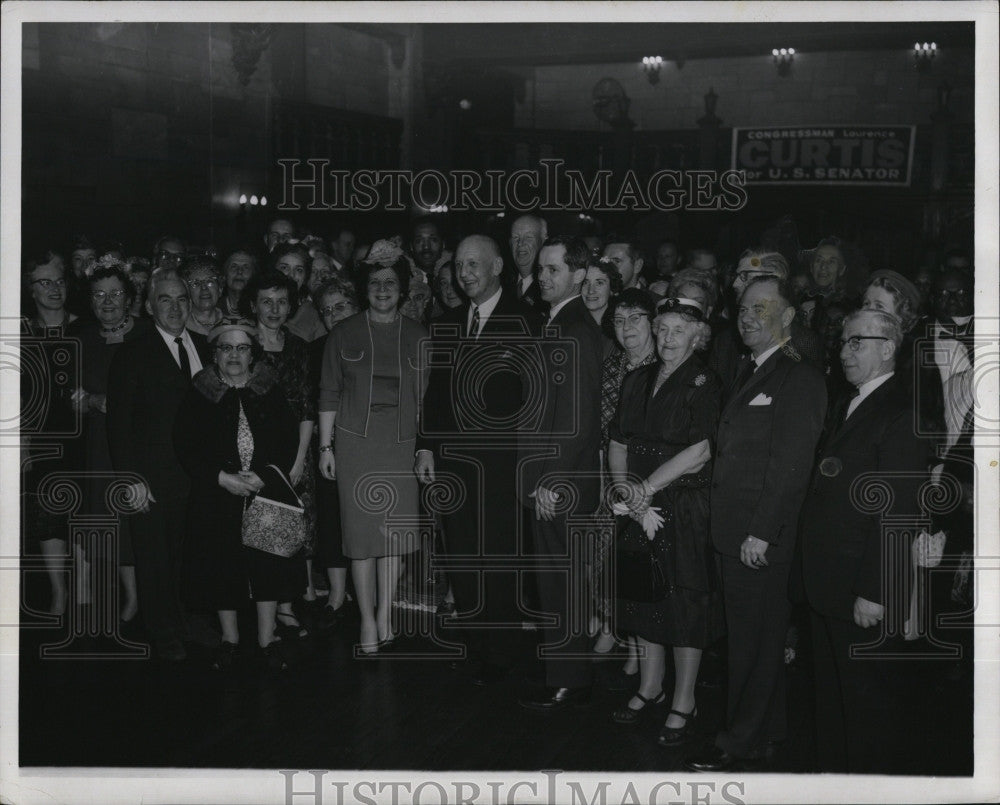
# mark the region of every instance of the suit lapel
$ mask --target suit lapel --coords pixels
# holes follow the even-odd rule
[[[884,398],[889,395],[894,378],[890,378],[861,401],[849,417],[845,420],[833,431],[827,444],[828,448],[841,440],[866,420],[880,411],[883,405]],[[846,405],[850,404],[849,400]]]
[[[755,396],[755,390],[776,368],[781,352],[780,348],[766,360],[751,376],[741,390],[732,397],[726,405],[724,411],[744,404]]]

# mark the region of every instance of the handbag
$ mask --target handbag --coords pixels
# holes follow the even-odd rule
[[[657,603],[667,598],[671,592],[666,576],[650,542],[646,539],[646,544],[640,550],[631,550],[619,545],[615,553],[617,598],[638,603]]]
[[[268,465],[259,475],[265,484],[264,488],[248,501],[244,509],[242,523],[242,542],[245,546],[286,558],[291,557],[301,549],[306,541],[306,522],[303,504],[286,475],[276,465]]]

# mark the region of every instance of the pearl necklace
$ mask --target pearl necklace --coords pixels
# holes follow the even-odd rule
[[[124,319],[116,326],[109,328],[102,327],[101,332],[105,336],[113,334],[122,330],[129,324],[131,319],[129,315],[126,315]]]

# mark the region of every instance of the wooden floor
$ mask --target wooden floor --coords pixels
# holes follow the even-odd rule
[[[541,677],[534,651],[535,632],[524,631],[524,660],[505,682],[490,688],[476,688],[444,659],[391,653],[379,659],[354,659],[355,624],[345,620],[331,633],[303,642],[299,661],[287,672],[267,673],[252,652],[231,674],[210,671],[205,654],[195,650],[184,663],[121,659],[41,659],[40,645],[55,642],[58,631],[22,629],[20,677],[20,766],[202,767],[243,768],[453,770],[680,771],[682,759],[692,748],[709,741],[724,717],[725,687],[698,687],[697,737],[688,746],[667,751],[654,743],[665,713],[632,728],[615,725],[608,716],[628,696],[596,686],[591,705],[554,715],[526,710],[516,704],[517,695]],[[928,663],[926,677],[913,692],[914,704],[929,708],[928,721],[938,727],[926,739],[934,744],[935,768],[925,771],[938,775],[972,774],[972,675],[957,678],[944,663]],[[810,675],[807,661],[788,668],[790,736],[766,771],[801,773],[814,771]],[[399,640],[401,652],[433,654],[434,645],[422,636]]]

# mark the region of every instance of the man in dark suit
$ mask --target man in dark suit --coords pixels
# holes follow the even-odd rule
[[[544,630],[544,639],[550,653],[545,659],[545,689],[520,699],[522,706],[553,711],[589,700],[591,668],[585,624],[580,628],[582,600],[572,600],[571,591],[584,587],[584,569],[579,545],[571,545],[567,517],[593,514],[599,505],[600,385],[602,354],[602,333],[582,301],[580,290],[585,277],[589,253],[583,240],[549,238],[543,245],[539,255],[538,283],[543,301],[549,304],[549,318],[540,343],[542,361],[540,377],[544,378],[542,398],[534,403],[539,412],[531,434],[522,434],[521,486],[522,502],[534,510],[533,549],[540,558],[563,566],[538,573],[538,593],[542,611],[557,618],[557,624]],[[576,556],[577,560],[568,569],[564,563]]]
[[[415,473],[422,482],[433,481],[438,470],[457,477],[463,502],[457,510],[442,514],[447,555],[476,563],[476,558],[517,557],[523,547],[518,540],[520,509],[517,503],[518,426],[523,416],[522,376],[515,353],[522,352],[538,335],[531,309],[502,287],[503,260],[495,240],[479,234],[461,240],[455,252],[455,275],[470,301],[446,312],[432,327],[433,338],[429,354],[431,366],[424,402]],[[516,660],[522,620],[517,598],[517,568],[493,568],[490,573],[484,568],[449,573],[458,617],[485,624],[481,629],[461,629],[457,637],[467,645],[472,662],[469,666],[474,684],[485,685],[503,678]]]
[[[210,359],[205,337],[184,328],[191,308],[187,285],[173,272],[158,269],[151,277],[146,306],[156,325],[150,332],[124,344],[116,354],[110,368],[107,401],[109,445],[115,471],[139,473],[145,480],[132,488],[140,511],[132,519],[133,541],[140,611],[157,655],[166,660],[182,660],[186,656],[182,641],[187,635],[179,591],[179,570],[189,479],[175,457],[172,438],[176,410],[194,376]]]
[[[764,276],[750,281],[740,298],[737,325],[752,358],[742,366],[721,415],[716,447],[711,499],[712,542],[720,556],[728,632],[728,707],[725,727],[716,737],[714,747],[684,762],[689,771],[729,771],[741,761],[763,757],[770,745],[785,739],[784,646],[789,617],[787,589],[798,520],[826,410],[826,391],[822,374],[788,348],[794,311],[783,282]]]
[[[510,237],[510,247],[517,272],[514,282],[514,291],[517,298],[532,308],[539,308],[543,305],[539,286],[535,277],[536,261],[542,244],[547,236],[547,225],[543,218],[532,215],[522,215],[512,222]]]
[[[844,323],[840,356],[846,378],[855,392],[833,407],[832,419],[803,510],[800,524],[804,588],[811,610],[815,680],[817,752],[820,771],[860,773],[921,772],[904,764],[915,756],[906,750],[901,690],[911,662],[885,656],[892,642],[868,656],[851,657],[851,647],[877,642],[881,630],[899,636],[906,614],[909,544],[890,546],[883,535],[881,515],[861,510],[857,502],[868,495],[852,486],[863,473],[880,473],[876,482],[893,490],[888,515],[918,516],[917,488],[926,478],[927,448],[915,434],[914,407],[907,390],[894,377],[896,353],[904,339],[898,319],[883,312],[864,310],[850,315]]]

